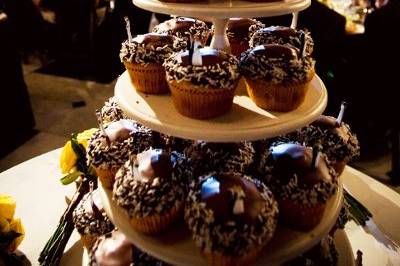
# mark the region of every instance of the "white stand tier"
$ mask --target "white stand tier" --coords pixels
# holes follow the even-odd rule
[[[206,120],[197,120],[186,117],[177,112],[172,101],[171,95],[149,95],[142,93],[136,91],[131,82],[128,73],[124,72],[120,77],[115,87],[115,97],[119,105],[131,118],[156,131],[170,135],[188,139],[202,140],[216,142],[231,142],[247,140],[255,140],[273,137],[293,131],[310,123],[320,116],[325,109],[327,102],[327,91],[322,81],[316,76],[312,81],[304,102],[294,111],[282,113],[266,111],[256,106],[252,100],[248,97],[243,80],[240,80],[232,109],[226,114],[218,118]]]
[[[157,0],[132,0],[135,5],[143,9],[159,13],[169,14],[197,18],[213,22],[215,31],[212,37],[211,47],[229,52],[230,50],[228,39],[225,32],[227,24],[229,18],[236,17],[244,17],[248,18],[255,17],[268,17],[294,13],[294,18],[291,26],[295,28],[297,23],[297,12],[305,9],[311,4],[311,0],[292,0],[261,2],[238,1],[234,0],[227,1],[225,0],[213,0],[195,3],[171,3],[161,2]]]
[[[183,221],[174,225],[165,232],[155,236],[145,235],[134,230],[130,225],[128,216],[112,199],[112,192],[99,186],[100,193],[105,210],[108,216],[119,230],[124,233],[131,242],[140,249],[153,256],[173,265],[180,266],[204,266],[208,265],[206,259],[204,258],[192,239],[189,231]],[[264,255],[259,258],[254,266],[276,265],[289,260],[308,250],[326,236],[335,223],[342,205],[343,193],[342,183],[340,179],[337,193],[327,202],[327,206],[321,221],[313,230],[306,232],[293,231],[281,225],[279,225],[275,235],[265,249]]]

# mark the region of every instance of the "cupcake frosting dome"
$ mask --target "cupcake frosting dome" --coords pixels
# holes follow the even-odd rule
[[[311,72],[313,71],[315,62],[311,57],[305,57],[301,58],[298,54],[299,50],[289,45],[282,45],[271,44],[267,45],[261,45],[242,53],[239,65],[242,76],[243,75],[247,78],[265,80],[276,84],[288,82],[303,82],[308,79]]]
[[[168,35],[166,34],[148,33],[149,34],[139,35],[130,42],[127,40],[123,43],[120,52],[120,58],[121,62],[125,61],[133,63],[143,64],[152,63],[162,64],[172,53],[180,51],[186,48],[187,42],[177,37]]]
[[[246,18],[231,18],[228,23],[227,30],[227,36],[230,38],[234,38],[241,41],[242,42],[247,44],[249,42],[250,38],[254,33],[255,32],[265,26],[264,25],[264,24],[254,19]]]
[[[198,246],[205,252],[220,252],[238,256],[245,254],[255,247],[262,245],[272,237],[276,227],[278,215],[278,206],[272,194],[265,185],[260,182],[252,180],[249,176],[243,176],[244,181],[237,177],[233,177],[244,183],[251,182],[255,184],[259,193],[260,201],[262,206],[250,221],[245,218],[234,219],[235,215],[239,218],[241,213],[245,212],[246,204],[237,204],[237,200],[230,206],[221,206],[225,210],[232,211],[232,216],[226,217],[221,219],[219,213],[213,211],[204,200],[204,184],[212,182],[213,175],[202,176],[199,183],[193,181],[187,200],[187,205],[185,209],[185,219],[193,235],[193,238]],[[246,198],[247,194],[240,193],[233,193],[237,189],[234,185],[231,189],[233,194]],[[215,187],[212,183],[210,187]],[[225,205],[221,201],[220,205]]]
[[[90,192],[83,197],[81,201],[76,208],[73,213],[73,218],[74,224],[79,233],[86,235],[102,235],[111,231],[115,228],[111,221],[107,216],[105,212],[99,195],[97,190],[94,191]]]
[[[112,97],[107,100],[102,108],[101,107],[100,113],[103,120],[103,123],[108,123],[119,120],[124,119],[128,118],[127,117],[122,110],[118,105],[114,97]]]
[[[136,154],[147,149],[153,145],[153,138],[151,130],[140,125],[134,121],[125,119],[109,124],[105,128],[106,132],[110,132],[109,136],[104,136],[101,130],[95,132],[89,142],[87,157],[88,161],[88,164],[92,164],[97,167],[102,166],[106,167],[111,166],[116,166],[124,164],[128,159],[131,154]],[[124,139],[110,141],[110,137],[111,136],[116,134],[115,128],[122,128],[126,127],[127,129],[126,134]]]
[[[162,23],[156,26],[153,30],[153,32],[160,33],[166,33],[170,35],[173,35],[184,40],[188,42],[190,41],[190,37],[193,36],[194,39],[199,40],[203,40],[208,38],[209,33],[209,29],[207,25],[203,21],[197,20],[191,18],[183,17],[176,17],[178,18],[173,18]]]
[[[252,35],[248,45],[252,48],[259,45],[270,44],[289,44],[299,49],[301,48],[301,34],[305,34],[306,44],[306,54],[311,56],[313,49],[314,43],[312,38],[310,32],[301,30],[296,30],[288,27],[280,26],[270,26],[270,27],[259,29]]]
[[[210,48],[200,48],[204,62],[208,55],[216,57],[220,60],[214,64],[214,63],[199,65],[192,65],[182,60],[182,57],[187,58],[189,53],[188,51],[181,53],[174,53],[164,64],[167,75],[167,80],[179,82],[184,81],[190,82],[195,85],[206,86],[209,88],[232,88],[237,81],[239,77],[238,61],[235,57],[224,52],[215,50]]]
[[[289,199],[300,204],[312,206],[318,203],[324,203],[336,192],[338,184],[337,181],[337,175],[331,164],[325,155],[321,153],[318,165],[314,172],[311,168],[312,161],[311,157],[306,157],[308,151],[312,152],[311,149],[296,143],[281,143],[277,144],[273,144],[270,149],[266,149],[260,160],[259,170],[266,184],[268,184],[276,195],[283,199]],[[274,158],[276,153],[282,153],[287,158],[281,157],[280,159]],[[311,182],[307,179],[312,175],[317,178]],[[277,160],[284,161],[287,164],[277,164]],[[292,153],[290,160],[288,153]],[[299,168],[299,164],[303,165]]]
[[[180,181],[180,168],[176,167],[181,157],[176,153],[166,153],[171,159],[172,169],[168,170],[165,164],[159,161],[161,167],[160,171],[169,176],[159,176],[154,165],[153,157],[146,160],[144,156],[160,152],[160,150],[149,150],[139,154],[135,160],[128,160],[120,169],[116,175],[116,181],[114,185],[113,198],[119,206],[125,209],[130,217],[144,217],[156,214],[162,215],[165,211],[174,207],[178,207],[184,198],[184,188]],[[149,164],[154,166],[148,168]],[[150,175],[149,172],[154,171]]]

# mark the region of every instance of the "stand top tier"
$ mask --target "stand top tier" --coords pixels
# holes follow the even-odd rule
[[[311,4],[311,0],[288,0],[280,1],[258,2],[238,1],[232,0],[228,1],[220,0],[199,2],[197,3],[171,3],[161,2],[157,0],[132,0],[135,5],[143,9],[159,13],[200,18],[208,20],[212,20],[214,18],[220,19],[236,17],[267,17],[276,16],[298,12],[307,8]]]

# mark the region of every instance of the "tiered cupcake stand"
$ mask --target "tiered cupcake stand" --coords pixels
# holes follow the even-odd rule
[[[180,115],[175,109],[170,95],[149,95],[137,92],[131,83],[127,71],[120,76],[115,88],[115,96],[121,108],[133,119],[159,132],[183,138],[220,142],[230,142],[263,139],[272,137],[289,132],[306,125],[315,120],[325,109],[327,102],[327,90],[317,75],[312,81],[304,103],[294,111],[283,113],[269,112],[259,108],[253,103],[247,95],[243,82],[240,82],[234,101],[233,107],[230,112],[218,118],[207,120],[195,120]],[[154,0],[133,0],[134,4],[144,9],[154,12],[199,18],[214,22],[214,35],[211,43],[212,47],[229,51],[229,44],[225,31],[227,22],[230,17],[265,17],[293,13],[292,27],[296,25],[298,12],[310,6],[310,0],[291,0],[261,3],[241,1],[228,1],[196,3],[190,4],[165,3]],[[103,202],[107,214],[114,223],[128,238],[137,247],[155,257],[174,265],[207,265],[206,261],[192,240],[190,233],[183,222],[176,224],[169,231],[159,235],[153,236],[144,235],[132,229],[127,216],[112,200],[111,191],[104,190],[101,186],[100,190]],[[271,242],[266,248],[263,256],[257,260],[256,265],[272,265],[279,264],[295,257],[309,249],[326,236],[336,221],[342,203],[343,191],[341,180],[337,192],[328,202],[326,210],[320,224],[309,232],[297,232],[280,225]]]

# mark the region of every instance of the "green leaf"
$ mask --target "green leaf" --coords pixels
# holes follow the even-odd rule
[[[79,176],[83,175],[83,173],[79,171],[77,171],[72,173],[71,173],[61,178],[60,181],[63,185],[67,185],[75,181]]]

